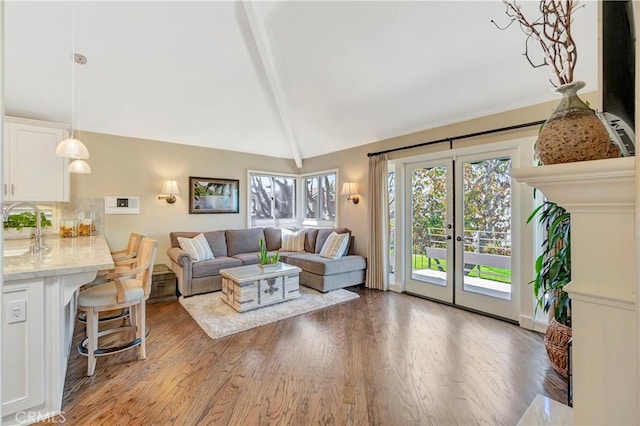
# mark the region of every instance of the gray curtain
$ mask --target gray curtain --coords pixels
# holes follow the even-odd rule
[[[368,250],[368,266],[366,287],[386,291],[389,285],[388,280],[388,224],[388,170],[387,165],[388,153],[369,157],[369,176],[368,180],[369,186],[369,234],[370,242]]]

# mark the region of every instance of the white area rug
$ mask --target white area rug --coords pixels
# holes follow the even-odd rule
[[[212,339],[216,339],[298,315],[321,309],[333,305],[359,298],[358,294],[342,289],[335,290],[324,294],[300,285],[301,296],[295,299],[241,313],[239,313],[222,301],[220,291],[206,294],[193,296],[185,298],[181,296],[179,300],[182,305],[196,321],[200,326]]]

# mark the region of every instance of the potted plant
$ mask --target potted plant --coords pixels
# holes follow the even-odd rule
[[[570,299],[564,288],[571,280],[571,274],[570,215],[565,209],[553,202],[546,200],[543,204],[534,209],[527,219],[528,224],[537,217],[537,222],[547,232],[542,244],[542,252],[535,261],[535,278],[531,282],[537,302],[536,310],[541,309],[546,313],[553,312],[552,318],[547,328],[545,339],[545,347],[554,369],[564,377],[568,377],[568,343],[571,337],[571,312]]]
[[[269,255],[266,245],[263,239],[259,239],[259,244],[260,250],[258,255],[257,255],[260,262],[259,266],[263,271],[271,269],[276,269],[279,265],[280,254],[277,250],[274,255]]]
[[[9,215],[3,226],[4,226],[5,233],[4,238],[9,239],[30,238],[32,231],[30,228],[34,228],[36,225],[35,214],[32,212],[21,212],[23,213]],[[41,211],[41,227],[43,228],[53,226],[50,220],[46,219],[45,214]],[[28,228],[30,229],[23,229]]]

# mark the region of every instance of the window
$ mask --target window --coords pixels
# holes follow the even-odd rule
[[[303,177],[303,197],[304,211],[303,216],[305,224],[326,226],[334,224],[336,219],[336,190],[337,172],[329,172],[321,174]]]
[[[26,223],[35,223],[34,218],[35,218],[34,209],[26,205],[21,204],[12,210],[8,216],[12,219],[7,222],[7,227],[13,229],[13,228],[25,226]],[[55,223],[55,215],[53,206],[49,204],[38,204],[38,208],[40,209],[41,215],[43,214],[47,222],[43,227],[43,231],[45,227],[50,227],[57,228],[57,223]],[[7,205],[3,206],[2,212],[4,213],[10,203],[7,203]]]
[[[338,175],[336,170],[332,170],[305,175],[287,175],[256,171],[248,171],[249,191],[249,227],[282,226],[293,226],[332,227],[336,225],[337,213],[337,188]]]
[[[275,226],[281,224],[294,224],[297,222],[296,217],[296,176],[271,175],[267,174],[249,173],[250,209],[250,226]]]

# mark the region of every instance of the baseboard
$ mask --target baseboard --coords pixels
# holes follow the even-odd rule
[[[519,319],[519,325],[523,328],[527,329],[541,333],[545,333],[547,328],[547,322],[539,320],[540,319],[535,319],[529,316],[521,315]]]
[[[401,293],[403,292],[400,284],[393,283],[395,284],[389,284],[389,290],[397,293]]]

